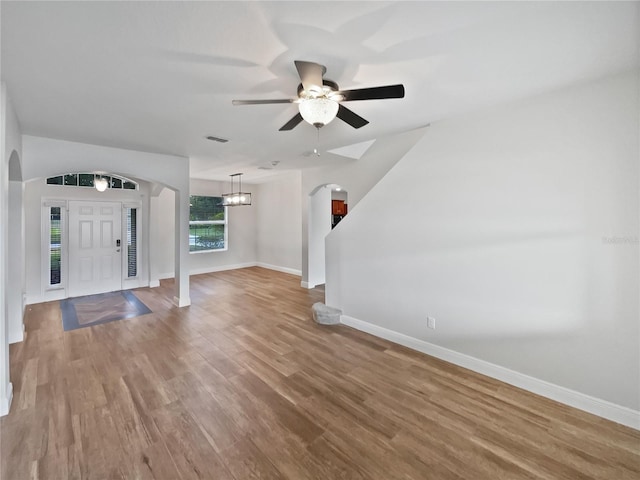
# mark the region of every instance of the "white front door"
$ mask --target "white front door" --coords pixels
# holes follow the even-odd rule
[[[117,202],[73,201],[69,201],[69,291],[68,296],[73,297],[122,290],[121,223],[122,204]]]

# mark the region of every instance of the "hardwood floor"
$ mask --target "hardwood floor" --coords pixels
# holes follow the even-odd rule
[[[191,277],[191,307],[180,309],[171,306],[172,284],[167,280],[157,289],[137,289],[136,294],[154,313],[143,316],[63,333],[58,302],[29,306],[26,319],[27,339],[11,347],[11,373],[15,391],[11,413],[0,421],[2,479],[287,479],[640,479],[640,433],[343,326],[318,326],[311,321],[310,304],[322,300],[323,292],[300,289],[299,278],[258,267]]]

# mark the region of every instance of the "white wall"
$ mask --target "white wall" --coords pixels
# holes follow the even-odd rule
[[[257,257],[259,265],[301,276],[302,215],[301,198],[301,172],[293,172],[277,176],[267,183],[256,185],[257,191],[253,200],[257,210]]]
[[[163,189],[157,197],[151,199],[152,205],[156,201],[157,208],[153,209],[155,213],[152,219],[150,219],[150,235],[153,240],[151,248],[150,267],[156,273],[151,275],[152,280],[160,278],[169,278],[173,277],[174,262],[174,239],[172,235],[167,235],[166,232],[171,232],[175,227],[174,214],[174,192],[168,189]]]
[[[228,249],[224,251],[193,253],[189,253],[189,270],[191,274],[203,273],[255,265],[257,261],[256,204],[258,200],[254,193],[255,185],[243,184],[243,191],[252,192],[252,206],[228,207]],[[159,272],[160,278],[168,278],[173,276],[173,240],[167,236],[162,236],[162,232],[171,232],[174,225],[172,217],[174,197],[173,192],[164,189],[160,194],[158,199],[159,207],[157,216],[152,220],[155,226],[151,234],[157,236],[157,242],[152,261]],[[219,196],[230,189],[230,184],[226,182],[210,181],[191,179],[190,184],[190,195]]]
[[[325,283],[325,239],[331,230],[331,202],[332,192],[330,186],[321,186],[309,197],[308,218],[308,287],[311,288]]]
[[[329,184],[338,184],[349,193],[349,211],[350,213],[359,201],[420,138],[425,134],[426,128],[411,131],[377,139],[374,143],[359,160],[345,159],[342,165],[335,165],[302,170],[302,286],[309,286],[308,277],[308,217],[309,195],[319,186]],[[340,224],[348,220],[348,215]],[[411,181],[410,177],[407,182]]]
[[[333,200],[341,200],[348,204],[348,192],[342,190],[340,191],[332,191],[331,198]]]
[[[12,157],[22,163],[22,141],[19,123],[7,92],[6,86],[3,81],[0,85],[0,147],[2,145],[0,163],[0,416],[8,413],[12,398],[12,384],[10,380],[9,357],[9,314],[16,310],[10,305],[22,305],[22,298],[15,298],[15,288],[9,289],[10,282],[16,282],[22,285],[22,277],[21,272],[9,271],[9,267],[14,268],[15,264],[8,260],[12,254],[22,257],[23,251],[10,252],[9,247],[9,208],[20,208],[16,202],[9,202],[9,164]],[[13,246],[20,249],[21,245]]]
[[[639,254],[639,78],[637,72],[582,85],[462,118],[432,125],[428,133],[357,206],[328,238],[328,254],[332,259],[327,274],[327,303],[343,309],[346,321],[381,334],[402,333],[396,337],[437,352],[457,352],[575,392],[593,411],[602,408],[617,412],[619,421],[633,417],[640,408]],[[426,315],[436,317],[436,330],[426,329]],[[552,389],[565,400],[573,394]],[[402,191],[402,202],[391,201]]]

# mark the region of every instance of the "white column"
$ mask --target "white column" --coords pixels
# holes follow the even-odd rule
[[[6,87],[3,82],[1,90],[0,115],[0,145],[2,149],[0,153],[0,416],[8,413],[12,397],[12,384],[10,383],[8,329],[7,314],[7,299],[8,295],[7,288],[8,282],[7,261],[8,255],[7,242],[8,220],[8,156],[5,150],[6,140],[6,112],[7,104]]]
[[[149,215],[145,222],[148,226],[149,237],[148,246],[148,251],[149,287],[160,287],[159,275],[160,276],[157,259],[159,254],[158,249],[157,240],[163,233],[158,226],[157,222],[150,220],[156,218],[160,215],[159,196],[152,191],[149,200]]]
[[[186,190],[180,190],[175,192],[175,289],[174,303],[179,307],[190,306],[189,286],[189,193],[188,186]]]
[[[309,205],[307,221],[308,225],[308,264],[307,268],[308,282],[308,287],[311,288],[325,283],[325,238],[331,231],[331,188],[327,186],[322,186],[313,193],[308,199]]]

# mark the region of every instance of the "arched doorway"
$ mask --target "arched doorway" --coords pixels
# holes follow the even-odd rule
[[[325,267],[326,263],[325,252],[325,238],[338,224],[347,213],[348,205],[348,194],[339,184],[324,184],[315,188],[309,196],[308,219],[308,287],[312,288],[325,283]]]
[[[151,189],[149,182],[102,171],[85,173],[67,173],[44,178],[33,179],[25,184],[26,217],[28,231],[34,231],[41,225],[41,236],[33,235],[26,239],[27,263],[27,283],[28,303],[61,299],[128,289],[146,285],[148,281],[148,241],[149,193]]]

